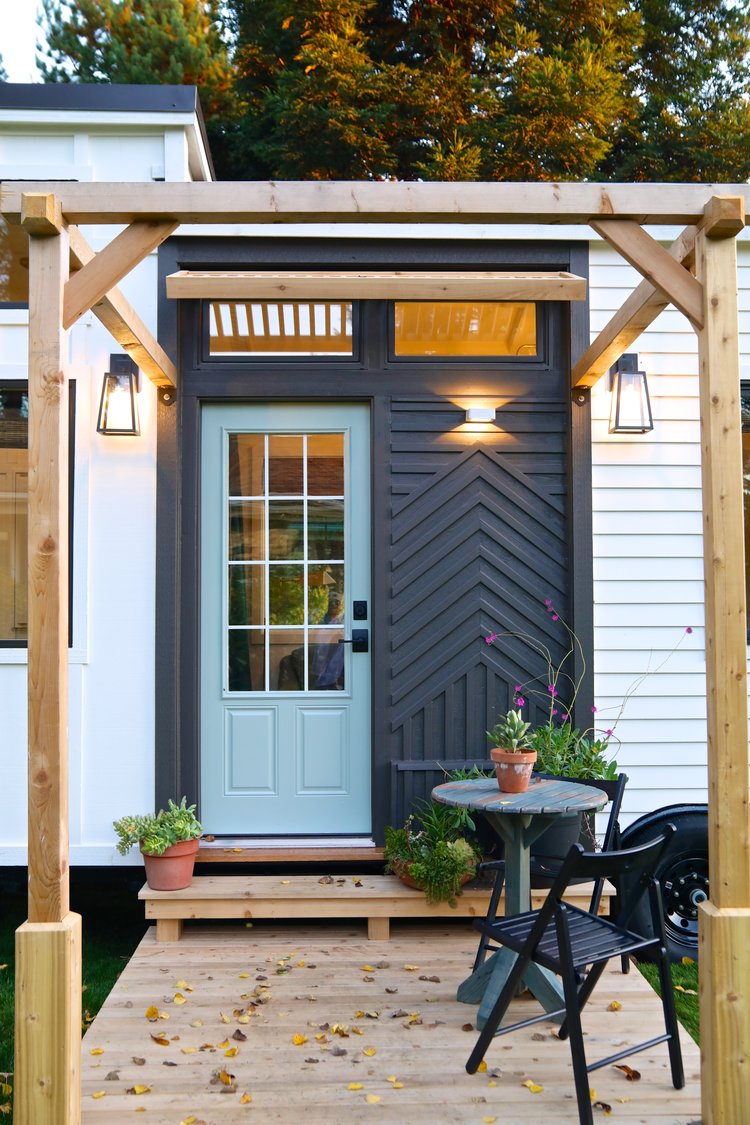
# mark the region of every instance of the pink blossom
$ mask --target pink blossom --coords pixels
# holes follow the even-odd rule
[[[517,696],[515,700],[515,703],[517,707],[523,707],[525,704],[525,699],[521,696]]]
[[[690,626],[688,626],[685,631],[687,635],[692,634],[693,630],[694,629]]]
[[[597,710],[596,706],[592,706],[591,711],[592,713],[596,713],[597,711]]]
[[[499,634],[492,633],[485,637],[485,642],[490,646],[497,638]]]

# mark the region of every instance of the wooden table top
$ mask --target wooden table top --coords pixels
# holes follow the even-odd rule
[[[433,789],[432,796],[435,801],[456,807],[465,807],[488,813],[530,815],[571,813],[600,809],[608,802],[608,796],[603,790],[574,782],[542,778],[533,778],[526,792],[516,794],[501,792],[495,779],[466,780],[444,783]]]

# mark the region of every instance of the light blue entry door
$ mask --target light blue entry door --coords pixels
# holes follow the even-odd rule
[[[369,408],[358,404],[204,405],[202,419],[201,574],[201,818],[206,831],[218,835],[357,835],[370,833],[370,655],[350,644],[352,629],[369,630],[370,590],[370,505]]]

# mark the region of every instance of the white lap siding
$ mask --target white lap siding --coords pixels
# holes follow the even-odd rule
[[[596,725],[602,730],[612,726],[625,693],[638,678],[651,670],[629,700],[615,729],[620,742],[616,759],[630,777],[624,804],[623,824],[649,810],[669,803],[706,800],[705,649],[697,341],[688,321],[670,306],[630,349],[639,353],[641,367],[647,371],[655,431],[642,435],[612,435],[607,432],[610,398],[607,378],[600,381],[592,395],[593,519]],[[591,335],[595,336],[638,283],[638,274],[602,243],[591,245]],[[740,323],[743,376],[750,378],[750,245],[739,244]]]

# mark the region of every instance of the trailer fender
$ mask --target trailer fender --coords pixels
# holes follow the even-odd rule
[[[674,962],[686,957],[698,961],[698,906],[709,897],[707,805],[703,804],[677,804],[658,809],[641,817],[622,832],[620,846],[626,848],[638,846],[657,836],[668,822],[674,824],[676,831],[655,873],[660,882],[664,906],[665,931],[669,956]],[[631,921],[635,930],[650,935],[652,931],[647,902],[643,900]],[[622,892],[627,893],[628,887],[623,885]]]

